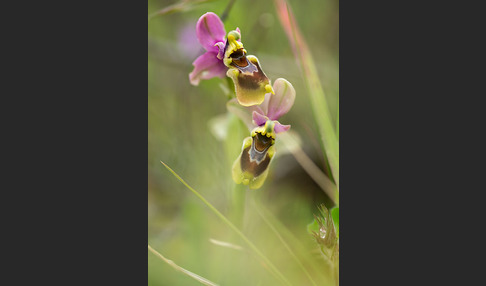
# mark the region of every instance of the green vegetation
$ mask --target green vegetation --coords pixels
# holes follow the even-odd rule
[[[337,285],[339,248],[336,240],[339,236],[338,184],[339,173],[338,70],[338,0],[288,1],[295,16],[295,23],[291,22],[292,36],[288,35],[279,15],[285,15],[277,7],[284,1],[163,1],[149,0],[148,41],[148,277],[149,285]],[[276,138],[276,153],[270,166],[268,177],[260,189],[250,190],[247,186],[235,184],[232,179],[232,164],[240,154],[243,139],[251,134],[245,123],[227,109],[227,102],[234,94],[232,80],[216,78],[201,81],[198,86],[191,86],[188,75],[193,69],[192,62],[204,52],[194,35],[197,19],[206,12],[213,12],[221,16],[228,10],[224,23],[227,32],[239,27],[244,45],[248,52],[257,56],[267,76],[273,82],[278,78],[284,78],[291,82],[296,91],[295,105],[279,122],[292,125],[291,130]],[[321,233],[334,235],[319,240]],[[295,31],[300,31],[303,43],[299,41]],[[320,227],[329,228],[320,232]]]

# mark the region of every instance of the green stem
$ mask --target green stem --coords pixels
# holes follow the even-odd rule
[[[223,23],[226,20],[233,5],[236,0],[231,0],[228,4],[221,16],[221,18],[220,18]]]

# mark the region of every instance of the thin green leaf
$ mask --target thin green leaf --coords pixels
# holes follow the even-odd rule
[[[339,189],[339,141],[330,116],[327,99],[321,85],[315,64],[309,49],[299,29],[289,5],[285,0],[274,0],[280,22],[285,31],[291,45],[295,57],[302,69],[304,79],[309,93],[314,115],[319,131],[321,140],[328,160],[331,168],[331,173]]]
[[[320,187],[329,198],[338,206],[338,190],[336,186],[315,164],[305,153],[302,149],[299,143],[299,139],[297,133],[292,132],[288,131],[290,132],[285,132],[279,135],[283,143],[292,154],[298,162],[307,173]]]
[[[310,223],[307,225],[307,231],[309,234],[318,233],[319,231],[319,225],[318,221],[314,218],[314,220]]]

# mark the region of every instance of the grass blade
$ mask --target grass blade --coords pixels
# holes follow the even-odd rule
[[[313,180],[317,183],[327,196],[338,206],[338,198],[337,188],[335,184],[323,173],[321,169],[317,166],[313,162],[296,142],[292,135],[287,132],[278,135],[282,137],[282,141],[296,160]]]
[[[161,254],[155,250],[149,245],[148,246],[148,250],[149,250],[154,254],[160,258],[176,270],[183,273],[188,276],[205,285],[213,286],[217,286],[219,285],[215,283],[190,271],[183,268],[174,263],[173,261],[166,258]]]
[[[301,67],[307,88],[309,93],[315,119],[319,130],[320,136],[329,164],[331,168],[331,172],[337,187],[339,188],[339,141],[329,113],[328,103],[320,82],[315,64],[309,49],[298,27],[293,14],[288,3],[284,0],[274,0],[280,22],[285,31],[291,45],[295,58]]]
[[[274,265],[246,236],[230,221],[210,203],[198,192],[190,186],[174,171],[167,165],[164,162],[160,161],[174,176],[192,192],[205,204],[226,224],[246,243],[269,268],[276,277],[287,285],[292,285]]]
[[[243,248],[241,246],[227,242],[217,240],[213,239],[210,238],[209,241],[215,245],[216,245],[220,246],[237,250],[243,250]]]
[[[214,0],[184,0],[177,3],[173,4],[153,13],[148,16],[148,20],[151,20],[153,17],[158,16],[175,13],[178,12],[183,12],[188,11],[194,8],[196,5],[208,2],[216,1]]]

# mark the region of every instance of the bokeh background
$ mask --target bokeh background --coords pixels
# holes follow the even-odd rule
[[[231,165],[239,154],[244,137],[249,136],[249,129],[235,117],[227,114],[226,104],[228,100],[226,79],[215,78],[201,82],[199,86],[191,86],[188,79],[194,59],[204,52],[195,35],[195,25],[201,15],[210,11],[222,16],[231,0],[177,2],[173,1],[148,0],[148,9],[148,55],[148,242],[155,249],[178,265],[221,285],[280,285],[278,282],[228,227],[162,165],[160,160],[167,164],[218,209],[235,223],[295,285],[311,285],[308,279],[286,250],[285,246],[269,225],[274,227],[303,261],[304,265],[320,285],[330,283],[332,274],[320,256],[314,239],[307,231],[307,225],[312,222],[320,204],[332,207],[332,202],[290,153],[278,148],[267,179],[261,189],[234,195],[242,189],[236,188],[231,178]],[[257,56],[265,73],[273,81],[281,76],[291,82],[296,90],[296,99],[293,108],[279,120],[283,124],[290,124],[301,139],[303,150],[322,171],[326,173],[325,160],[303,75],[294,57],[291,47],[277,16],[274,1],[235,0],[224,22],[227,32],[239,27],[242,34],[242,41],[249,54]],[[339,63],[338,37],[339,33],[338,0],[289,0],[290,5],[317,66],[319,78],[328,99],[331,117],[338,125]],[[202,285],[196,281],[177,271],[149,252],[148,257],[148,285]],[[242,247],[238,250],[218,245],[213,240],[229,242]],[[154,13],[182,2],[179,8],[160,15]],[[225,141],[218,137],[218,132],[224,132],[225,126],[229,126]]]

